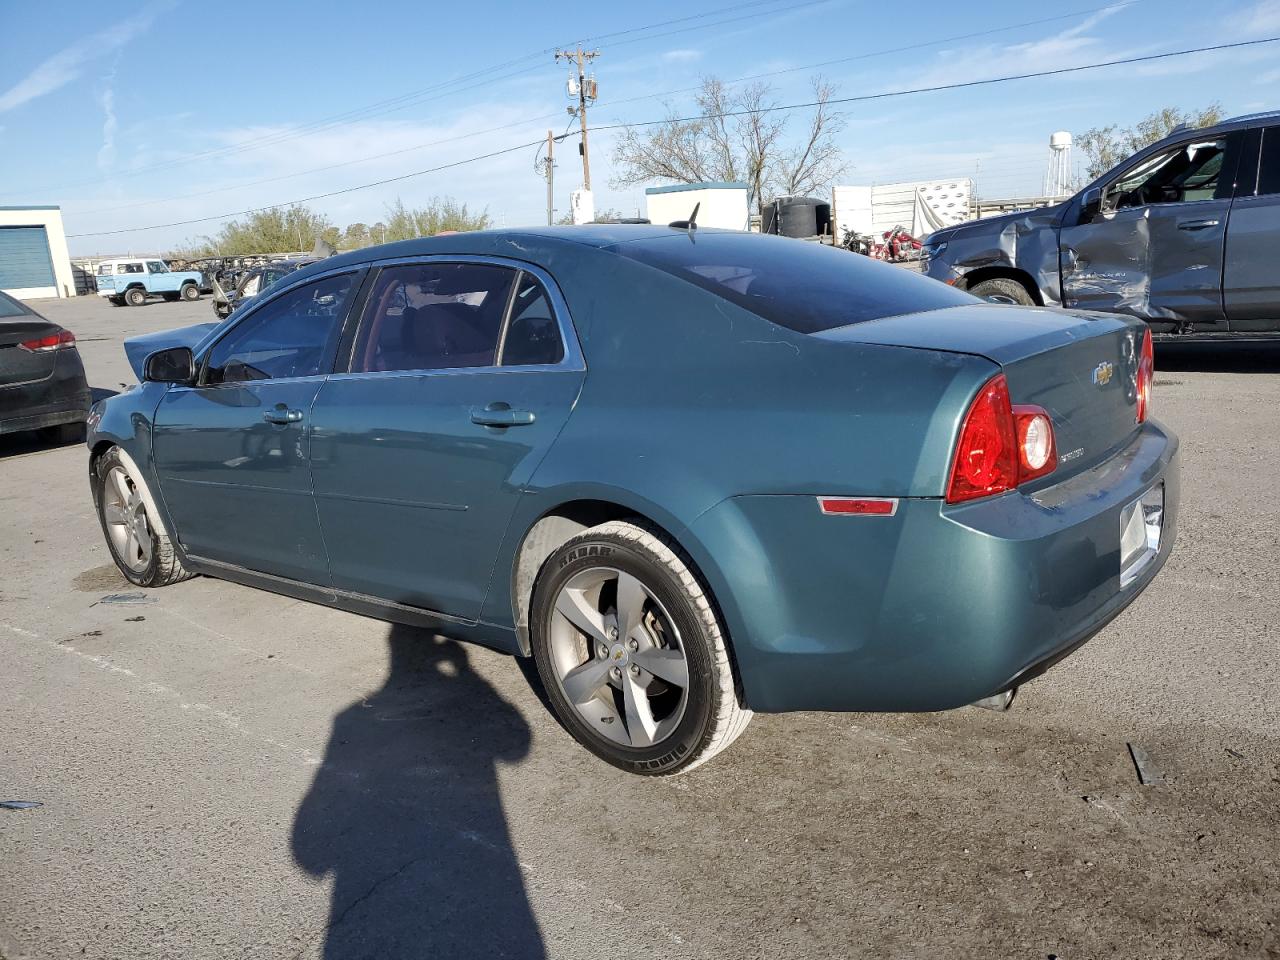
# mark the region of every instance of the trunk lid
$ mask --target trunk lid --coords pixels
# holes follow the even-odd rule
[[[833,340],[891,345],[981,356],[999,365],[1007,379],[1013,404],[1034,404],[1047,409],[1053,422],[1059,464],[1050,483],[1097,464],[1136,431],[1136,377],[1144,326],[1141,321],[1116,315],[987,304],[974,304],[922,313],[897,316],[835,329],[817,336]]]
[[[186,327],[163,331],[126,339],[123,344],[128,361],[139,381],[143,380],[143,368],[147,357],[157,351],[179,346],[186,346],[195,350],[220,323],[214,322],[207,322]]]
[[[57,351],[29,351],[20,347],[20,343],[59,333],[62,328],[37,316],[32,315],[10,319],[0,320],[0,387],[45,379],[53,373]]]

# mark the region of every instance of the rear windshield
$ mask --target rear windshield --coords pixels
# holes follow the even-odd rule
[[[27,315],[27,311],[16,301],[0,291],[0,318],[9,318]]]
[[[816,333],[846,325],[908,313],[933,310],[975,302],[972,296],[907,269],[874,262],[858,254],[812,242],[746,233],[680,232],[668,237],[620,243],[608,248],[619,255],[655,267],[718,295],[773,322],[802,333]]]

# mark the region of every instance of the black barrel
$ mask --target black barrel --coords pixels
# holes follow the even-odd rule
[[[791,196],[777,198],[764,209],[761,232],[796,238],[812,237],[828,231],[830,222],[830,204],[814,198]]]

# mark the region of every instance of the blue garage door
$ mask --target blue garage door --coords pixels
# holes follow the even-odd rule
[[[43,226],[0,227],[0,289],[18,289],[55,286],[54,271],[46,231]]]

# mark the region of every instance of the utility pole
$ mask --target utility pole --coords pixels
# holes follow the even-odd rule
[[[547,223],[549,227],[554,224],[554,135],[552,130],[548,130],[547,137],[547,153],[542,162],[547,183]]]
[[[580,121],[581,137],[580,149],[583,165],[583,188],[587,191],[591,190],[589,159],[587,118],[587,102],[597,100],[598,88],[594,76],[587,77],[584,65],[599,56],[599,50],[584,51],[580,44],[574,51],[556,51],[555,56],[556,61],[567,60],[572,64],[576,62],[577,72],[576,84],[571,77],[568,87],[569,96],[578,95],[578,108],[568,108],[571,114],[576,113]]]

